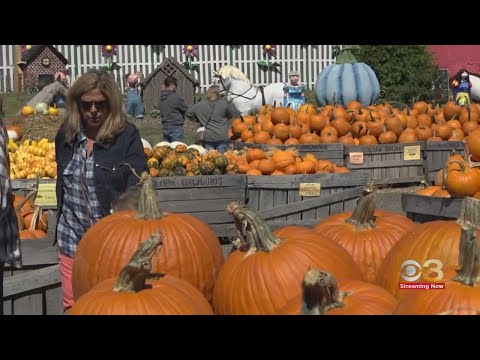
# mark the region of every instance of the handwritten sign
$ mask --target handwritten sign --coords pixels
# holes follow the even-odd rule
[[[404,149],[404,160],[419,160],[421,159],[420,154],[421,156],[420,145],[415,145],[413,146],[405,146]]]
[[[56,184],[54,183],[40,183],[38,188],[38,192],[35,201],[35,205],[40,206],[56,206],[57,204],[56,193]]]
[[[350,164],[353,164],[360,165],[364,163],[364,153],[362,152],[351,152],[349,155],[349,160]]]
[[[300,183],[299,188],[299,195],[305,197],[311,197],[320,196],[321,184],[319,183]]]

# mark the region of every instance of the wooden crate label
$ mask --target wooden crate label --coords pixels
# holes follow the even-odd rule
[[[38,206],[56,206],[57,204],[56,193],[56,184],[54,183],[39,183],[38,191],[35,202],[34,204]]]
[[[395,152],[399,152],[403,151],[404,147],[402,144],[393,144],[391,145],[387,144],[384,144],[380,145],[373,145],[363,146],[363,152],[366,153],[376,153]]]
[[[300,183],[299,186],[299,195],[305,197],[311,197],[320,196],[321,184],[319,183]]]
[[[349,154],[349,160],[350,164],[356,164],[360,165],[364,163],[364,153],[362,152],[353,152]]]
[[[197,176],[192,178],[187,177],[171,178],[156,178],[155,180],[157,188],[186,188],[202,186],[223,186],[223,176],[213,176],[203,177]]]
[[[404,160],[420,160],[421,158],[421,156],[420,145],[416,145],[412,146],[405,146],[404,149]]]

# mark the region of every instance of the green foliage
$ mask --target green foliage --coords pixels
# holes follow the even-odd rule
[[[321,106],[319,104],[314,90],[307,89],[306,88],[305,93],[306,102],[314,105],[317,107]]]
[[[446,99],[439,99],[440,94],[439,90],[435,91],[434,89],[439,89],[446,84],[441,83],[437,66],[434,64],[432,56],[429,52],[426,45],[365,45],[354,51],[358,61],[365,63],[371,67],[376,74],[380,84],[380,88],[386,92],[386,101],[397,101],[411,105],[413,102],[421,100],[430,101],[446,101]]]

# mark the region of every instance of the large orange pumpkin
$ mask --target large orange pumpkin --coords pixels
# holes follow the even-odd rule
[[[378,271],[384,258],[392,247],[402,236],[410,231],[414,228],[415,224],[404,216],[384,211],[375,211],[375,203],[376,191],[373,186],[373,182],[369,182],[358,201],[357,208],[353,212],[345,212],[329,217],[315,226],[314,230],[326,238],[331,239],[337,242],[341,245],[350,253],[361,269],[363,280],[374,283],[377,281]]]
[[[479,217],[478,219],[480,201],[471,199],[470,204],[476,203],[475,210],[467,205],[463,208],[470,210],[469,214],[460,214],[459,222],[462,226],[458,254],[458,266],[443,267],[440,271],[442,276],[441,281],[446,286],[441,289],[424,289],[411,291],[402,296],[394,314],[417,314],[421,315],[436,314],[459,308],[480,308],[480,283],[477,276],[480,275],[480,248],[478,244],[478,228],[472,225],[479,225]],[[477,218],[471,221],[473,217]],[[438,274],[438,270],[434,271]]]
[[[385,290],[378,286],[362,281],[345,279],[339,280],[338,286],[336,279],[332,274],[314,269],[310,269],[306,274],[302,283],[302,294],[294,298],[283,308],[277,313],[283,315],[296,315],[300,314],[307,315],[391,315],[397,306],[397,300]]]
[[[417,227],[398,241],[385,258],[379,272],[379,284],[392,294],[398,298],[409,290],[399,290],[399,283],[403,281],[401,277],[401,266],[407,260],[413,260],[422,265],[429,259],[436,259],[442,262],[444,266],[456,265],[458,258],[458,247],[461,227],[454,221],[440,221],[435,221],[417,225]],[[416,282],[423,282],[422,277]]]
[[[151,259],[161,243],[161,236],[154,235],[140,245],[138,250],[134,254],[130,262],[123,268],[118,277],[107,279],[98,284],[76,302],[68,312],[69,315],[203,315],[212,315],[213,313],[208,302],[197,289],[187,282],[171,276],[167,275],[146,284],[146,280],[151,276]]]
[[[102,280],[118,275],[121,268],[126,264],[141,242],[157,231],[161,231],[164,237],[162,250],[157,256],[153,266],[153,272],[164,272],[189,282],[202,292],[210,302],[216,276],[224,261],[221,246],[216,236],[209,226],[193,216],[176,213],[163,213],[160,209],[151,176],[144,172],[141,177],[143,182],[141,190],[138,211],[122,211],[106,217],[94,224],[81,239],[74,258],[74,265],[72,277],[74,298],[77,299]]]
[[[239,248],[230,254],[220,272],[215,285],[213,300],[213,306],[215,314],[230,315],[263,314],[276,314],[293,297],[301,293],[301,284],[304,274],[311,266],[320,267],[335,274],[336,276],[356,279],[360,279],[360,271],[350,255],[340,246],[334,242],[326,239],[309,229],[300,227],[288,227],[271,232],[270,228],[255,211],[237,203],[231,203],[227,210],[233,215],[243,239],[236,243]]]

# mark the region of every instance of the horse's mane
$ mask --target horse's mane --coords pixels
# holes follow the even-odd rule
[[[236,67],[231,65],[225,65],[218,70],[218,74],[222,76],[224,78],[230,78],[243,81],[249,83],[247,84],[251,85],[250,81],[242,71]]]

